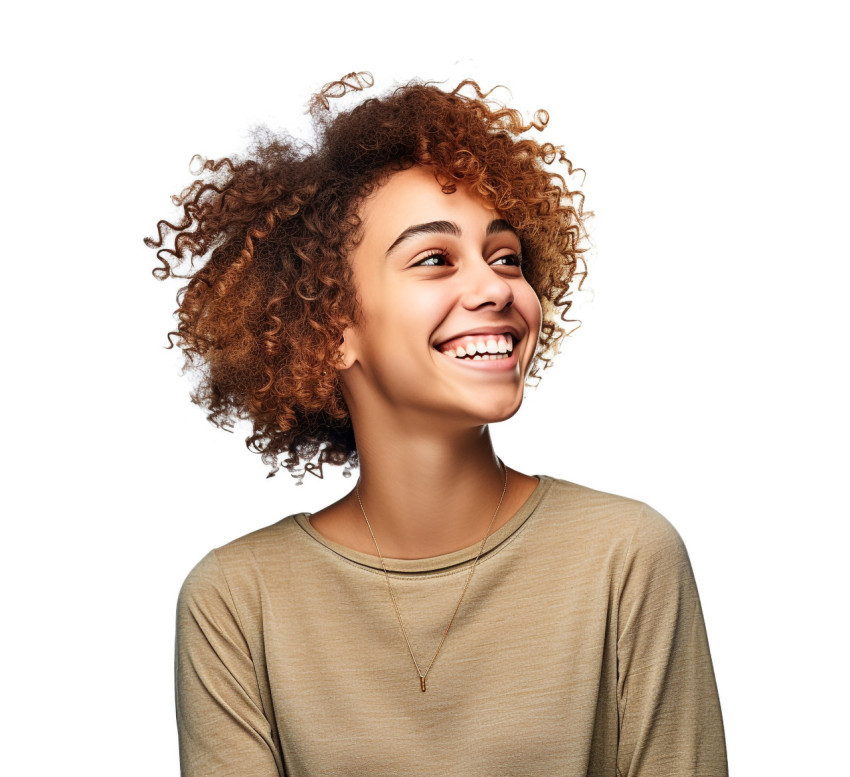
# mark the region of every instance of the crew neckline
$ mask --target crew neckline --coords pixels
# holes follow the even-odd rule
[[[404,573],[444,572],[454,567],[459,568],[475,559],[481,542],[479,542],[465,548],[442,555],[417,559],[406,559],[384,558],[386,569],[391,572]],[[489,537],[480,558],[479,564],[505,544],[520,528],[532,514],[553,482],[553,478],[545,475],[534,475],[539,479],[536,487],[525,501],[509,520]],[[376,570],[382,570],[379,557],[361,552],[327,539],[314,528],[310,522],[311,513],[300,513],[293,516],[296,523],[314,540],[340,556],[358,565]]]

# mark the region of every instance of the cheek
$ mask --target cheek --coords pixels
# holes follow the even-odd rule
[[[514,306],[523,317],[527,323],[531,331],[539,334],[542,323],[542,309],[541,304],[533,288],[525,281],[520,288],[515,291]]]
[[[413,354],[418,345],[427,344],[435,323],[444,315],[444,295],[439,295],[437,284],[427,285],[413,290],[409,287],[388,284],[381,288],[373,288],[370,298],[363,300],[364,341],[368,341],[368,347],[373,355],[391,352],[397,354]]]
[[[401,333],[408,331],[416,336],[420,335],[431,326],[435,326],[455,305],[457,295],[445,283],[421,281],[417,283],[403,284],[387,288],[387,295],[383,302],[385,310],[384,315],[384,325],[399,328]]]

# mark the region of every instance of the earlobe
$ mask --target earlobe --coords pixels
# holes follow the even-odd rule
[[[335,367],[339,370],[348,370],[353,364],[355,360],[355,350],[353,345],[355,340],[354,335],[350,327],[344,330],[342,340],[338,350]]]

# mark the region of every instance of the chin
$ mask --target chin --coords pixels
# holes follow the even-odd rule
[[[477,414],[481,422],[485,424],[490,423],[496,423],[507,420],[515,415],[519,410],[522,404],[523,397],[521,393],[519,397],[508,403],[493,403],[488,407],[484,407],[479,404],[477,408]]]

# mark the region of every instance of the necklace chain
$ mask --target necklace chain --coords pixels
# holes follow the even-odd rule
[[[474,561],[470,568],[463,590],[433,655],[424,672],[422,671],[412,648],[406,628],[403,621],[387,568],[361,499],[359,488],[360,483],[359,478],[355,488],[356,496],[380,560],[390,598],[408,650],[420,680],[420,688],[423,693],[427,690],[426,679],[440,651],[462,603],[477,565],[502,504],[507,488],[507,468],[499,458],[499,463],[504,473],[504,484],[498,504],[489,524]]]

